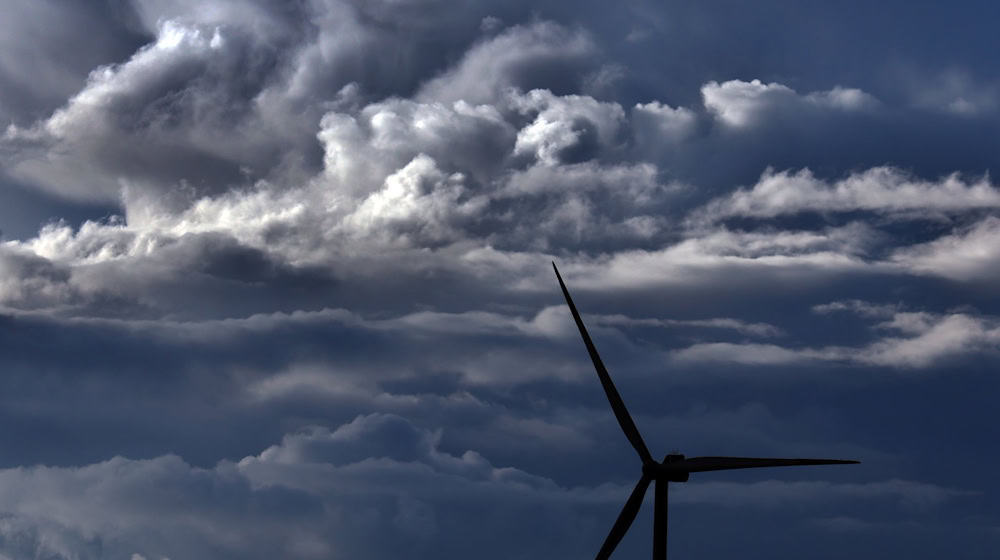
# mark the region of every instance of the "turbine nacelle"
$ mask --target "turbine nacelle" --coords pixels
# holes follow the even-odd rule
[[[672,453],[665,456],[662,462],[656,463],[648,463],[643,465],[642,470],[643,476],[655,481],[674,482],[687,482],[691,471],[685,463],[685,456],[681,454]]]

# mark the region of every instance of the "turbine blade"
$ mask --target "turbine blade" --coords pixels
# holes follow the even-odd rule
[[[860,461],[848,460],[818,459],[810,459],[760,458],[730,457],[695,457],[682,460],[681,465],[689,472],[700,472],[720,470],[788,466],[830,465],[837,464],[858,464]]]
[[[656,464],[653,459],[637,428],[627,410],[604,365],[561,276],[554,262],[553,267],[563,293],[592,361],[613,411],[624,433],[639,455],[644,464]]]
[[[644,475],[640,479],[627,500],[613,526],[596,557],[596,560],[607,560],[627,531],[634,520],[642,504],[645,493],[652,479]]]

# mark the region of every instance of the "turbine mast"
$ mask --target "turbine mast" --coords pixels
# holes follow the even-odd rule
[[[666,480],[657,480],[654,484],[655,488],[654,490],[655,500],[654,504],[653,537],[653,560],[666,560],[667,556],[668,492],[668,486],[669,482]]]

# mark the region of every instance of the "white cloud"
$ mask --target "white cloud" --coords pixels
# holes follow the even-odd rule
[[[695,215],[703,219],[718,219],[735,216],[772,217],[806,211],[825,212],[847,212],[861,210],[884,213],[903,212],[919,213],[950,212],[1000,208],[1000,191],[985,177],[969,183],[956,174],[935,181],[921,180],[901,170],[890,167],[875,167],[835,181],[826,181],[815,177],[809,169],[782,172],[766,171],[751,189],[740,189],[731,194],[712,201]]]
[[[486,203],[486,199],[482,197],[467,198],[462,175],[457,173],[446,176],[438,169],[433,159],[422,153],[401,169],[386,178],[384,188],[368,196],[355,211],[344,219],[344,226],[353,232],[371,235],[385,235],[393,238],[400,236],[420,246],[459,240],[462,236],[452,225],[456,220],[473,219]]]
[[[569,270],[579,269],[579,279],[576,283],[581,286],[606,288],[663,285],[695,285],[709,281],[720,281],[737,272],[747,274],[743,280],[751,280],[750,274],[807,278],[811,275],[823,275],[828,273],[877,271],[880,265],[866,262],[864,257],[873,232],[861,223],[814,232],[740,232],[725,230],[712,230],[690,237],[663,249],[650,251],[636,250],[619,252],[605,259],[572,266]]]
[[[601,103],[590,97],[573,95],[559,97],[546,90],[533,90],[522,96],[514,96],[512,100],[514,107],[524,114],[536,114],[535,120],[519,131],[513,154],[533,154],[541,164],[554,165],[566,159],[579,161],[593,158],[603,149],[614,148],[619,141],[620,133],[624,125],[624,111],[617,103]]]
[[[330,266],[346,257],[381,251],[454,247],[454,254],[463,254],[499,241],[506,250],[523,248],[544,251],[552,246],[584,244],[602,238],[618,245],[656,238],[664,229],[665,219],[656,213],[676,192],[658,181],[656,165],[619,163],[627,125],[621,106],[578,95],[558,96],[542,89],[524,93],[509,89],[498,106],[430,103],[391,99],[361,107],[352,113],[330,112],[323,118],[318,136],[324,148],[325,169],[314,178],[295,183],[262,180],[249,187],[201,197],[183,189],[163,195],[141,188],[123,190],[125,218],[83,223],[77,231],[62,223],[44,228],[37,237],[14,245],[71,271],[68,282],[86,293],[100,293],[102,285],[115,285],[119,294],[152,302],[161,297],[144,293],[143,283],[155,278],[167,279],[199,259],[207,259],[223,245],[273,261],[275,266]],[[179,49],[186,42],[212,42],[198,33],[179,28],[168,46],[152,48]],[[526,167],[516,163],[520,150],[532,159]],[[588,160],[577,163],[561,163],[563,158]],[[557,130],[570,134],[563,143]],[[427,258],[413,252],[410,260]],[[231,242],[208,242],[229,237]]]
[[[732,330],[745,335],[764,337],[775,337],[783,334],[782,329],[766,323],[750,323],[736,319],[728,318],[696,319],[683,320],[679,319],[647,319],[633,318],[622,315],[605,315],[594,317],[599,324],[624,326],[628,327],[635,326],[649,327],[703,328]]]
[[[366,194],[378,187],[386,176],[401,168],[421,153],[432,158],[447,170],[461,172],[480,181],[489,181],[513,148],[516,129],[509,124],[495,107],[488,105],[473,106],[461,101],[446,105],[437,102],[421,103],[405,100],[388,100],[364,107],[357,116],[334,112],[324,115],[318,136],[324,147],[324,178],[333,182],[331,186],[341,194]]]
[[[674,357],[683,362],[725,362],[752,365],[781,365],[801,362],[815,357],[814,352],[791,349],[771,344],[741,343],[717,343],[699,343],[674,352]]]
[[[817,348],[811,347],[785,347],[772,344],[715,342],[698,343],[674,352],[673,358],[688,362],[720,362],[753,365],[784,365],[814,361],[822,361],[881,366],[899,369],[925,369],[952,358],[1000,351],[1000,321],[992,317],[976,317],[961,313],[939,314],[924,312],[896,312],[879,310],[873,313],[863,312],[866,316],[877,318],[890,318],[874,325],[878,331],[898,333],[902,335],[883,334],[872,342],[860,347],[830,346]],[[828,312],[828,308],[821,308],[823,312]]]
[[[664,148],[663,144],[676,145],[687,139],[693,134],[698,119],[692,110],[682,107],[673,108],[655,100],[645,104],[637,103],[630,112],[637,142],[652,149],[660,149]]]
[[[986,351],[1000,351],[1000,327],[995,320],[986,320],[962,314],[952,314],[940,317],[912,316],[897,317],[886,326],[898,329],[911,336],[907,338],[887,338],[874,343],[864,350],[857,359],[863,362],[894,367],[915,368],[926,367],[945,358]]]
[[[871,95],[854,88],[844,88],[839,86],[827,91],[814,92],[803,96],[787,86],[775,82],[764,84],[758,78],[749,82],[738,80],[732,80],[721,83],[711,81],[705,84],[701,90],[705,107],[726,125],[738,128],[746,127],[756,124],[773,112],[793,112],[812,109],[842,111],[858,111],[876,107],[878,103]]]
[[[1000,218],[988,216],[970,227],[925,243],[898,249],[892,256],[892,260],[899,265],[920,274],[929,274],[961,281],[991,281],[996,279],[1000,273]]]
[[[760,80],[755,79],[750,82],[731,80],[720,84],[714,81],[707,82],[701,89],[705,107],[726,124],[737,127],[753,124],[755,118],[764,110],[777,105],[794,102],[797,94],[790,88],[778,83],[763,84]]]

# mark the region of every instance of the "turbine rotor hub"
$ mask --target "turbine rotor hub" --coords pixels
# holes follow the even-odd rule
[[[664,457],[664,460],[660,463],[659,468],[660,473],[657,479],[672,482],[686,482],[689,478],[689,472],[684,464],[685,455],[677,453],[670,453]]]
[[[690,474],[684,462],[685,458],[683,454],[668,454],[662,462],[645,464],[642,468],[643,475],[649,478],[657,481],[672,482],[687,482]]]

